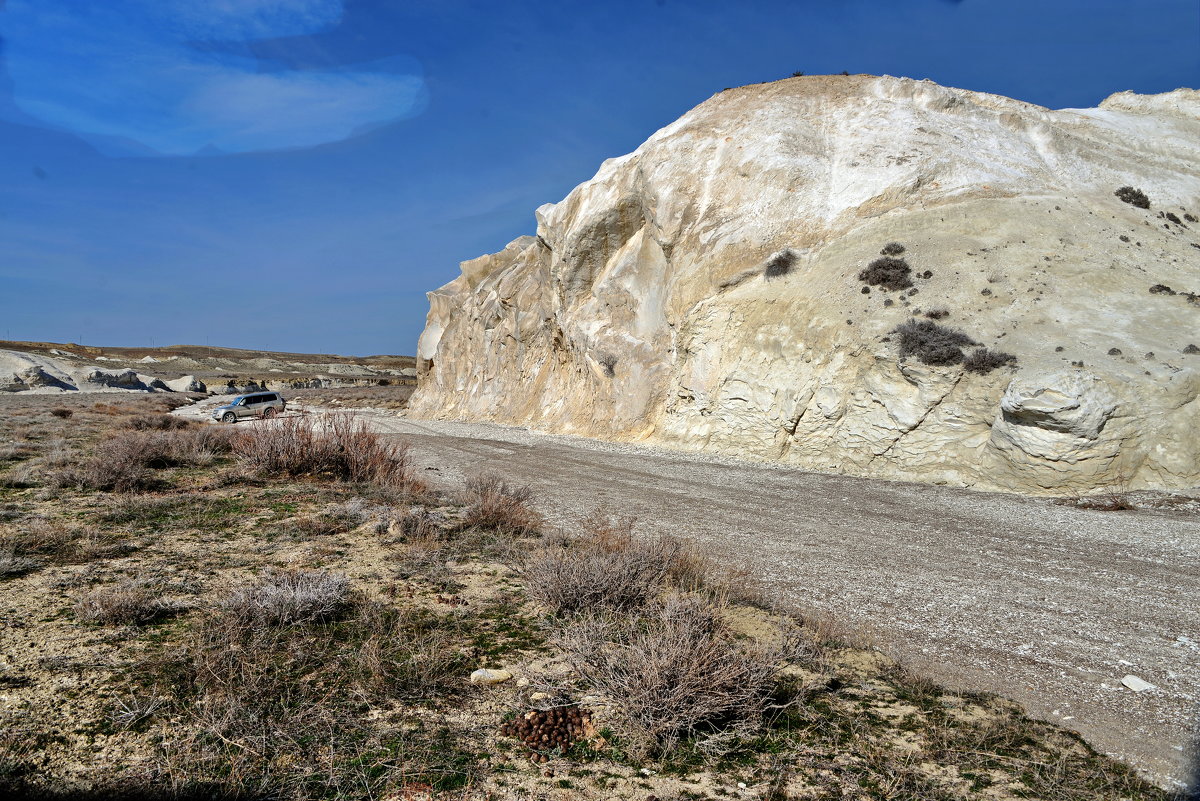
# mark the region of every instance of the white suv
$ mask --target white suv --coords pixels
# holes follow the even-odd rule
[[[270,418],[286,410],[286,403],[278,393],[272,392],[263,392],[239,396],[229,403],[214,410],[211,418],[227,423],[234,423],[239,419],[251,417]]]

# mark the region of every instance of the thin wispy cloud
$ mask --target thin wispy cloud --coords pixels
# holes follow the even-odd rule
[[[425,83],[408,60],[398,59],[333,70],[292,70],[203,44],[313,35],[338,25],[343,13],[341,0],[121,0],[103,3],[50,5],[36,0],[11,0],[0,17],[15,108],[37,121],[78,134],[107,152],[125,155],[185,155],[214,152],[232,153],[308,147],[341,140],[364,128],[419,114],[425,103]]]

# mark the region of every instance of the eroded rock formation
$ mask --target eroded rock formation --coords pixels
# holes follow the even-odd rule
[[[1200,95],[1187,89],[1156,96],[1116,94],[1094,109],[1055,111],[1001,97],[889,77],[801,77],[721,92],[657,133],[633,153],[610,161],[562,202],[537,209],[537,236],[519,238],[500,252],[463,263],[460,277],[430,294],[430,313],[419,345],[420,385],[410,404],[414,414],[489,420],[620,440],[636,440],[784,462],[816,470],[1030,492],[1192,486],[1200,482],[1200,355],[1185,352],[1200,334]],[[975,345],[902,355],[896,327],[913,318],[930,319],[1016,361],[991,365]],[[911,271],[892,281],[859,278],[887,244]],[[1146,193],[1149,209],[1115,195],[1125,185]]]

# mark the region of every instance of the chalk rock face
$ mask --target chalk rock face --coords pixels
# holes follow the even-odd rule
[[[107,370],[99,368],[90,368],[80,373],[78,383],[99,387],[133,390],[143,390],[147,388],[142,376],[132,369]]]
[[[207,392],[207,387],[204,382],[191,375],[186,375],[174,380],[168,380],[164,382],[168,389],[175,392],[187,392],[200,393]]]
[[[607,162],[562,202],[537,209],[537,235],[518,238],[500,252],[464,263],[460,277],[429,294],[430,313],[418,346],[419,386],[410,407],[415,415],[477,419],[789,463],[808,469],[1035,493],[1081,492],[1104,487],[1180,487],[1200,483],[1200,355],[1185,352],[1200,326],[1200,92],[1184,89],[1158,96],[1116,94],[1094,109],[1054,111],[1010,99],[891,77],[801,77],[721,92],[657,133],[633,153]],[[982,372],[966,369],[977,347],[957,346],[925,358],[895,328],[913,318],[959,331],[981,346],[1013,354],[1017,361]],[[892,242],[903,244],[910,286],[891,290],[859,275]],[[1125,185],[1146,193],[1149,210],[1114,196]]]
[[[74,389],[70,377],[54,360],[44,357],[16,351],[0,350],[0,391],[17,392],[33,389],[50,389],[65,390]]]

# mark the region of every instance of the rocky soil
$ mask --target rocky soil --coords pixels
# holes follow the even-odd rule
[[[1200,494],[1145,493],[1121,496],[1125,504],[1075,503],[801,472],[780,466],[561,436],[496,425],[428,422],[363,411],[375,430],[401,435],[433,482],[450,487],[478,472],[491,471],[534,488],[547,517],[570,530],[583,511],[598,506],[637,516],[644,533],[679,536],[761,581],[787,605],[822,612],[888,646],[892,655],[953,687],[996,692],[1022,702],[1033,714],[1079,731],[1097,748],[1129,761],[1162,783],[1182,781],[1187,773],[1188,744],[1200,722],[1200,611],[1193,599],[1200,595]],[[1136,692],[1122,681],[1129,675],[1154,685]]]

